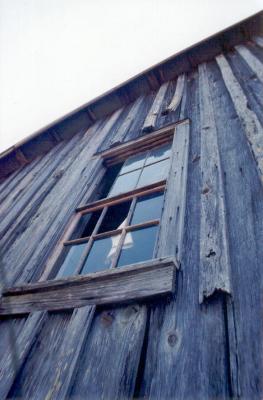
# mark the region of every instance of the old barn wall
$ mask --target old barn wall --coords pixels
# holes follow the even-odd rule
[[[140,97],[133,103],[118,110],[110,116],[81,131],[71,139],[58,144],[46,154],[36,159],[7,178],[0,186],[1,216],[0,225],[2,258],[1,281],[8,286],[20,283],[33,282],[47,277],[61,246],[62,235],[73,217],[77,206],[90,200],[104,173],[104,168],[99,157],[92,157],[96,152],[147,134],[150,124],[154,130],[186,118],[190,119],[190,128],[185,215],[180,231],[183,240],[180,245],[180,269],[177,274],[177,286],[174,298],[149,305],[135,305],[112,308],[85,307],[71,312],[52,313],[40,312],[26,317],[3,319],[0,324],[0,398],[57,399],[66,397],[116,399],[138,397],[155,398],[195,399],[240,397],[246,399],[262,398],[262,341],[262,307],[261,298],[263,246],[263,193],[262,189],[263,165],[263,58],[262,39],[258,38],[192,70],[186,77],[181,100],[176,110],[163,115],[176,90],[180,91],[177,81],[170,81],[155,92]],[[178,251],[169,232],[169,247],[174,253]],[[181,188],[176,186],[174,196],[178,196]]]

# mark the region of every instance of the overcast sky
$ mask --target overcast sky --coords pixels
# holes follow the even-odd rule
[[[181,50],[259,11],[263,4],[262,0],[106,0],[0,0],[0,152],[53,121],[136,74]]]

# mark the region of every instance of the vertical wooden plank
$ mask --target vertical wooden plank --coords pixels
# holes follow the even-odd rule
[[[27,228],[11,246],[6,252],[4,261],[6,270],[6,278],[10,286],[14,282],[29,282],[34,275],[36,280],[42,272],[43,264],[58,240],[75,209],[92,184],[102,167],[102,160],[95,159],[91,159],[97,148],[105,137],[118,115],[119,111],[109,118],[100,130],[100,122],[91,127],[81,140],[77,144],[71,154],[71,158],[67,159],[68,167],[63,175],[54,188],[45,198],[38,209],[37,215],[33,217],[30,224]],[[13,265],[17,268],[7,268],[8,265]],[[88,144],[92,138],[92,146]],[[36,238],[32,243],[31,237]],[[27,246],[23,245],[28,242]]]
[[[123,122],[118,129],[116,133],[110,142],[109,146],[107,147],[111,147],[114,145],[120,144],[124,141],[125,137],[138,114],[142,105],[144,98],[143,96],[140,96],[133,104],[127,116]]]
[[[247,105],[247,100],[242,88],[235,77],[228,62],[224,56],[225,55],[220,55],[215,58],[222,74],[223,79],[229,94],[232,100],[237,114],[241,122],[251,147],[251,150],[257,163],[259,173],[261,181],[263,181],[263,129],[254,111],[249,109]]]
[[[7,355],[1,359],[0,372],[0,399],[5,399],[6,398],[15,378],[25,359],[27,355],[35,341],[38,334],[46,318],[46,313],[40,312],[35,312],[29,316],[22,330],[19,335],[18,335],[14,344],[14,348],[10,349],[7,349]],[[13,352],[15,357],[15,365],[14,363],[14,359],[12,356]]]
[[[227,209],[228,231],[228,239],[231,262],[231,279],[233,299],[227,298],[225,307],[226,325],[226,333],[228,340],[229,379],[233,398],[257,399],[262,397],[262,343],[260,339],[262,335],[262,319],[258,317],[262,314],[262,268],[263,248],[261,244],[263,240],[263,193],[262,186],[250,147],[247,141],[244,126],[240,118],[236,117],[235,105],[222,78],[221,72],[216,63],[210,63],[209,68],[209,79],[211,87],[211,93],[217,130],[219,132],[218,139],[221,151],[221,163],[224,173],[225,187],[225,202]]]
[[[173,112],[177,109],[181,102],[184,90],[185,84],[185,74],[182,74],[178,76],[176,85],[176,89],[174,94],[170,103],[167,107],[165,111],[166,112]]]
[[[175,254],[179,265],[181,261],[182,239],[183,241],[184,224],[186,195],[187,181],[189,142],[189,120],[176,126],[172,149],[171,166],[167,182],[167,188],[165,194],[164,209],[160,226],[160,231],[157,249],[157,256],[161,257]],[[173,236],[173,240],[168,240],[166,239]]]
[[[46,397],[54,400],[67,398],[70,389],[74,380],[82,350],[90,328],[94,313],[96,307],[85,307],[75,310],[69,324],[59,351],[59,355],[57,363],[53,373],[53,378]]]
[[[142,128],[143,125],[146,117],[152,105],[154,98],[155,97],[153,92],[150,92],[150,93],[144,96],[139,110],[136,116],[131,124],[127,133],[125,137],[125,142],[138,138],[144,135]],[[156,123],[157,125],[157,120]]]
[[[0,223],[0,236],[3,245],[8,246],[17,238],[18,234],[17,226],[19,226],[21,232],[28,222],[28,219],[33,216],[35,212],[48,194],[61,178],[65,170],[70,163],[70,160],[68,156],[73,149],[77,142],[83,134],[81,136],[77,135],[69,142],[62,147],[58,146],[51,151],[45,158],[47,162],[42,167],[38,176],[38,172],[34,169],[31,174],[31,180],[28,182],[24,182],[20,191],[24,191],[23,195],[19,198],[15,195],[9,197],[10,202],[6,205],[7,209]],[[11,207],[12,212],[9,211]]]
[[[231,294],[230,275],[230,264],[227,233],[226,214],[223,184],[223,179],[217,139],[217,133],[214,116],[209,85],[206,68],[206,63],[199,65],[199,84],[201,131],[201,173],[202,177],[201,202],[201,220],[200,255],[199,302],[201,303],[218,290]]]
[[[74,384],[68,397],[77,398],[85,398],[88,392],[89,398],[96,399],[129,399],[133,398],[134,388],[145,329],[146,313],[146,307],[134,304],[130,306],[114,309],[105,309],[97,313],[80,359],[78,363],[79,367]]]
[[[243,45],[237,45],[239,46],[235,46],[235,48],[237,51],[246,62],[261,82],[263,83],[263,64],[252,54],[250,50]]]
[[[71,313],[69,312],[61,312],[48,314],[45,322],[41,328],[37,338],[24,362],[23,366],[18,373],[8,394],[8,398],[14,399],[17,398],[36,400],[47,399],[49,395],[49,389],[53,380],[56,366],[61,356],[60,351],[64,335],[68,325]]]
[[[263,126],[263,116],[262,112],[263,104],[263,86],[262,84],[251,70],[249,66],[240,55],[236,52],[231,53],[227,57],[230,66],[245,95],[247,99],[247,103],[249,108],[253,110],[257,117],[261,125]]]
[[[162,84],[157,93],[155,97],[154,101],[148,114],[144,122],[142,129],[143,132],[150,132],[154,129],[156,121],[156,120],[161,109],[162,103],[167,89],[169,84],[169,82],[165,82],[167,83]]]

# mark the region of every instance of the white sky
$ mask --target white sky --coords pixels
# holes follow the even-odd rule
[[[4,150],[30,134],[136,74],[168,57],[216,32],[257,12],[262,8],[263,0],[109,0],[0,0],[0,151]]]

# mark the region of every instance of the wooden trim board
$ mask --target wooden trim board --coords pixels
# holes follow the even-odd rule
[[[95,305],[125,303],[150,299],[158,296],[171,294],[174,292],[175,282],[176,260],[171,257],[166,258],[161,258],[135,264],[128,266],[90,274],[71,277],[59,280],[55,280],[35,283],[11,288],[4,290],[0,299],[0,315],[9,315],[29,313],[34,311],[55,310],[62,310],[82,307],[88,305]]]

